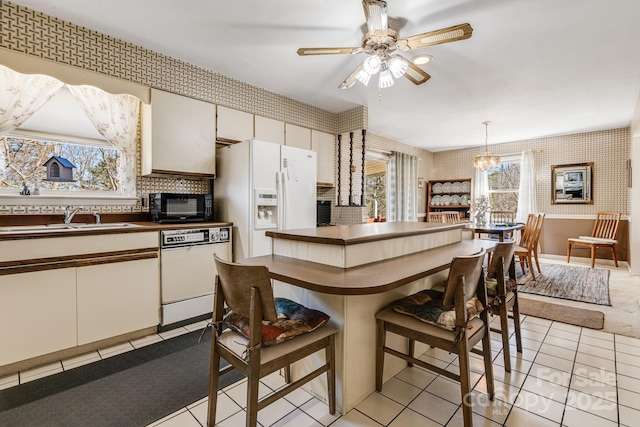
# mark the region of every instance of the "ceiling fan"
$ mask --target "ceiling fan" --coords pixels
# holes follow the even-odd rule
[[[361,47],[337,48],[301,48],[297,50],[298,55],[303,56],[338,54],[354,54],[365,53],[369,55],[341,84],[339,88],[344,89],[351,88],[358,80],[366,86],[372,76],[379,72],[379,80],[378,85],[380,89],[389,87],[394,84],[393,78],[399,78],[404,76],[416,85],[420,85],[428,80],[430,76],[415,64],[404,57],[393,52],[400,51],[406,51],[470,38],[473,30],[469,24],[462,24],[401,39],[396,31],[388,27],[387,8],[386,2],[381,0],[362,0],[368,31],[364,34]]]

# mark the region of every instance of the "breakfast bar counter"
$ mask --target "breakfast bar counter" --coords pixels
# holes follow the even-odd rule
[[[420,235],[425,235],[440,232],[444,230],[463,228],[464,224],[438,224],[422,222],[381,222],[377,223],[321,227],[296,230],[272,231],[267,231],[265,235],[274,238],[344,246],[377,241]]]
[[[341,413],[346,413],[375,390],[375,350],[376,330],[375,313],[394,300],[430,287],[445,280],[453,257],[477,253],[483,249],[491,250],[496,243],[485,240],[462,240],[463,224],[395,223],[375,223],[349,226],[266,232],[272,239],[272,255],[243,259],[239,263],[267,266],[274,281],[274,295],[294,300],[310,308],[321,310],[331,316],[331,322],[339,328],[336,344],[336,404]],[[294,380],[324,359],[324,353],[316,353],[309,359],[292,366],[292,374]],[[398,359],[390,358],[385,361],[385,381],[406,367],[406,363]],[[306,389],[319,398],[326,400],[326,384],[324,378],[316,378]],[[398,348],[406,347],[406,341],[391,335],[387,341],[388,345]],[[423,351],[427,348],[417,346],[415,351]]]
[[[378,262],[352,267],[347,269],[279,255],[270,255],[250,258],[239,261],[244,264],[267,266],[272,278],[301,288],[326,294],[347,295],[368,295],[388,292],[447,269],[453,257],[476,254],[483,249],[490,250],[496,245],[494,241],[475,239],[458,242]]]

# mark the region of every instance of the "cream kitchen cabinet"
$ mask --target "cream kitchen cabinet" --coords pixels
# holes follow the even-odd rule
[[[217,106],[217,123],[216,128],[217,134],[217,138],[221,140],[240,141],[252,138],[254,134],[254,126],[253,122],[254,118],[252,114],[237,110],[221,106]]]
[[[285,145],[290,146],[306,149],[308,150],[311,149],[311,129],[286,123],[285,128]]]
[[[284,122],[256,115],[255,118],[255,138],[259,140],[275,143],[282,145],[284,145],[285,139],[285,126]]]
[[[210,177],[215,176],[216,105],[203,101],[158,90],[151,89],[151,105],[143,104],[142,113],[142,175],[159,174],[171,174]]]
[[[79,235],[69,232],[60,237],[49,237],[8,240],[0,240],[0,263],[8,266],[0,271],[0,376],[9,365],[19,363],[26,360],[64,350],[67,355],[76,347],[156,327],[159,323],[160,297],[159,268],[159,241],[157,231],[92,235]]]
[[[315,130],[312,130],[311,135],[311,149],[317,153],[317,182],[319,186],[328,186],[333,187],[335,184],[335,153],[336,147],[334,135],[328,133]]]
[[[160,299],[159,284],[159,260],[155,258],[81,267],[77,268],[77,293],[78,345],[85,344],[116,336],[158,324],[158,307]]]
[[[75,346],[77,329],[76,316],[76,297],[75,268],[63,268],[63,269],[28,272],[20,274],[0,276],[0,366],[6,365]]]

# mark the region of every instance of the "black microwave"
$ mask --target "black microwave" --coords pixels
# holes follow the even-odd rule
[[[190,194],[168,193],[153,193],[149,195],[149,205],[150,217],[152,221],[162,223],[178,223],[199,222],[212,221],[213,217],[212,194]]]

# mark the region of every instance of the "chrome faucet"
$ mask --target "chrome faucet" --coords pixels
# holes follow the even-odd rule
[[[73,218],[76,213],[85,208],[82,206],[80,206],[72,209],[71,206],[66,206],[64,213],[64,223],[66,224],[70,224]]]
[[[93,212],[93,214],[95,218],[96,222],[94,223],[98,224],[101,224],[101,216],[99,212]]]

